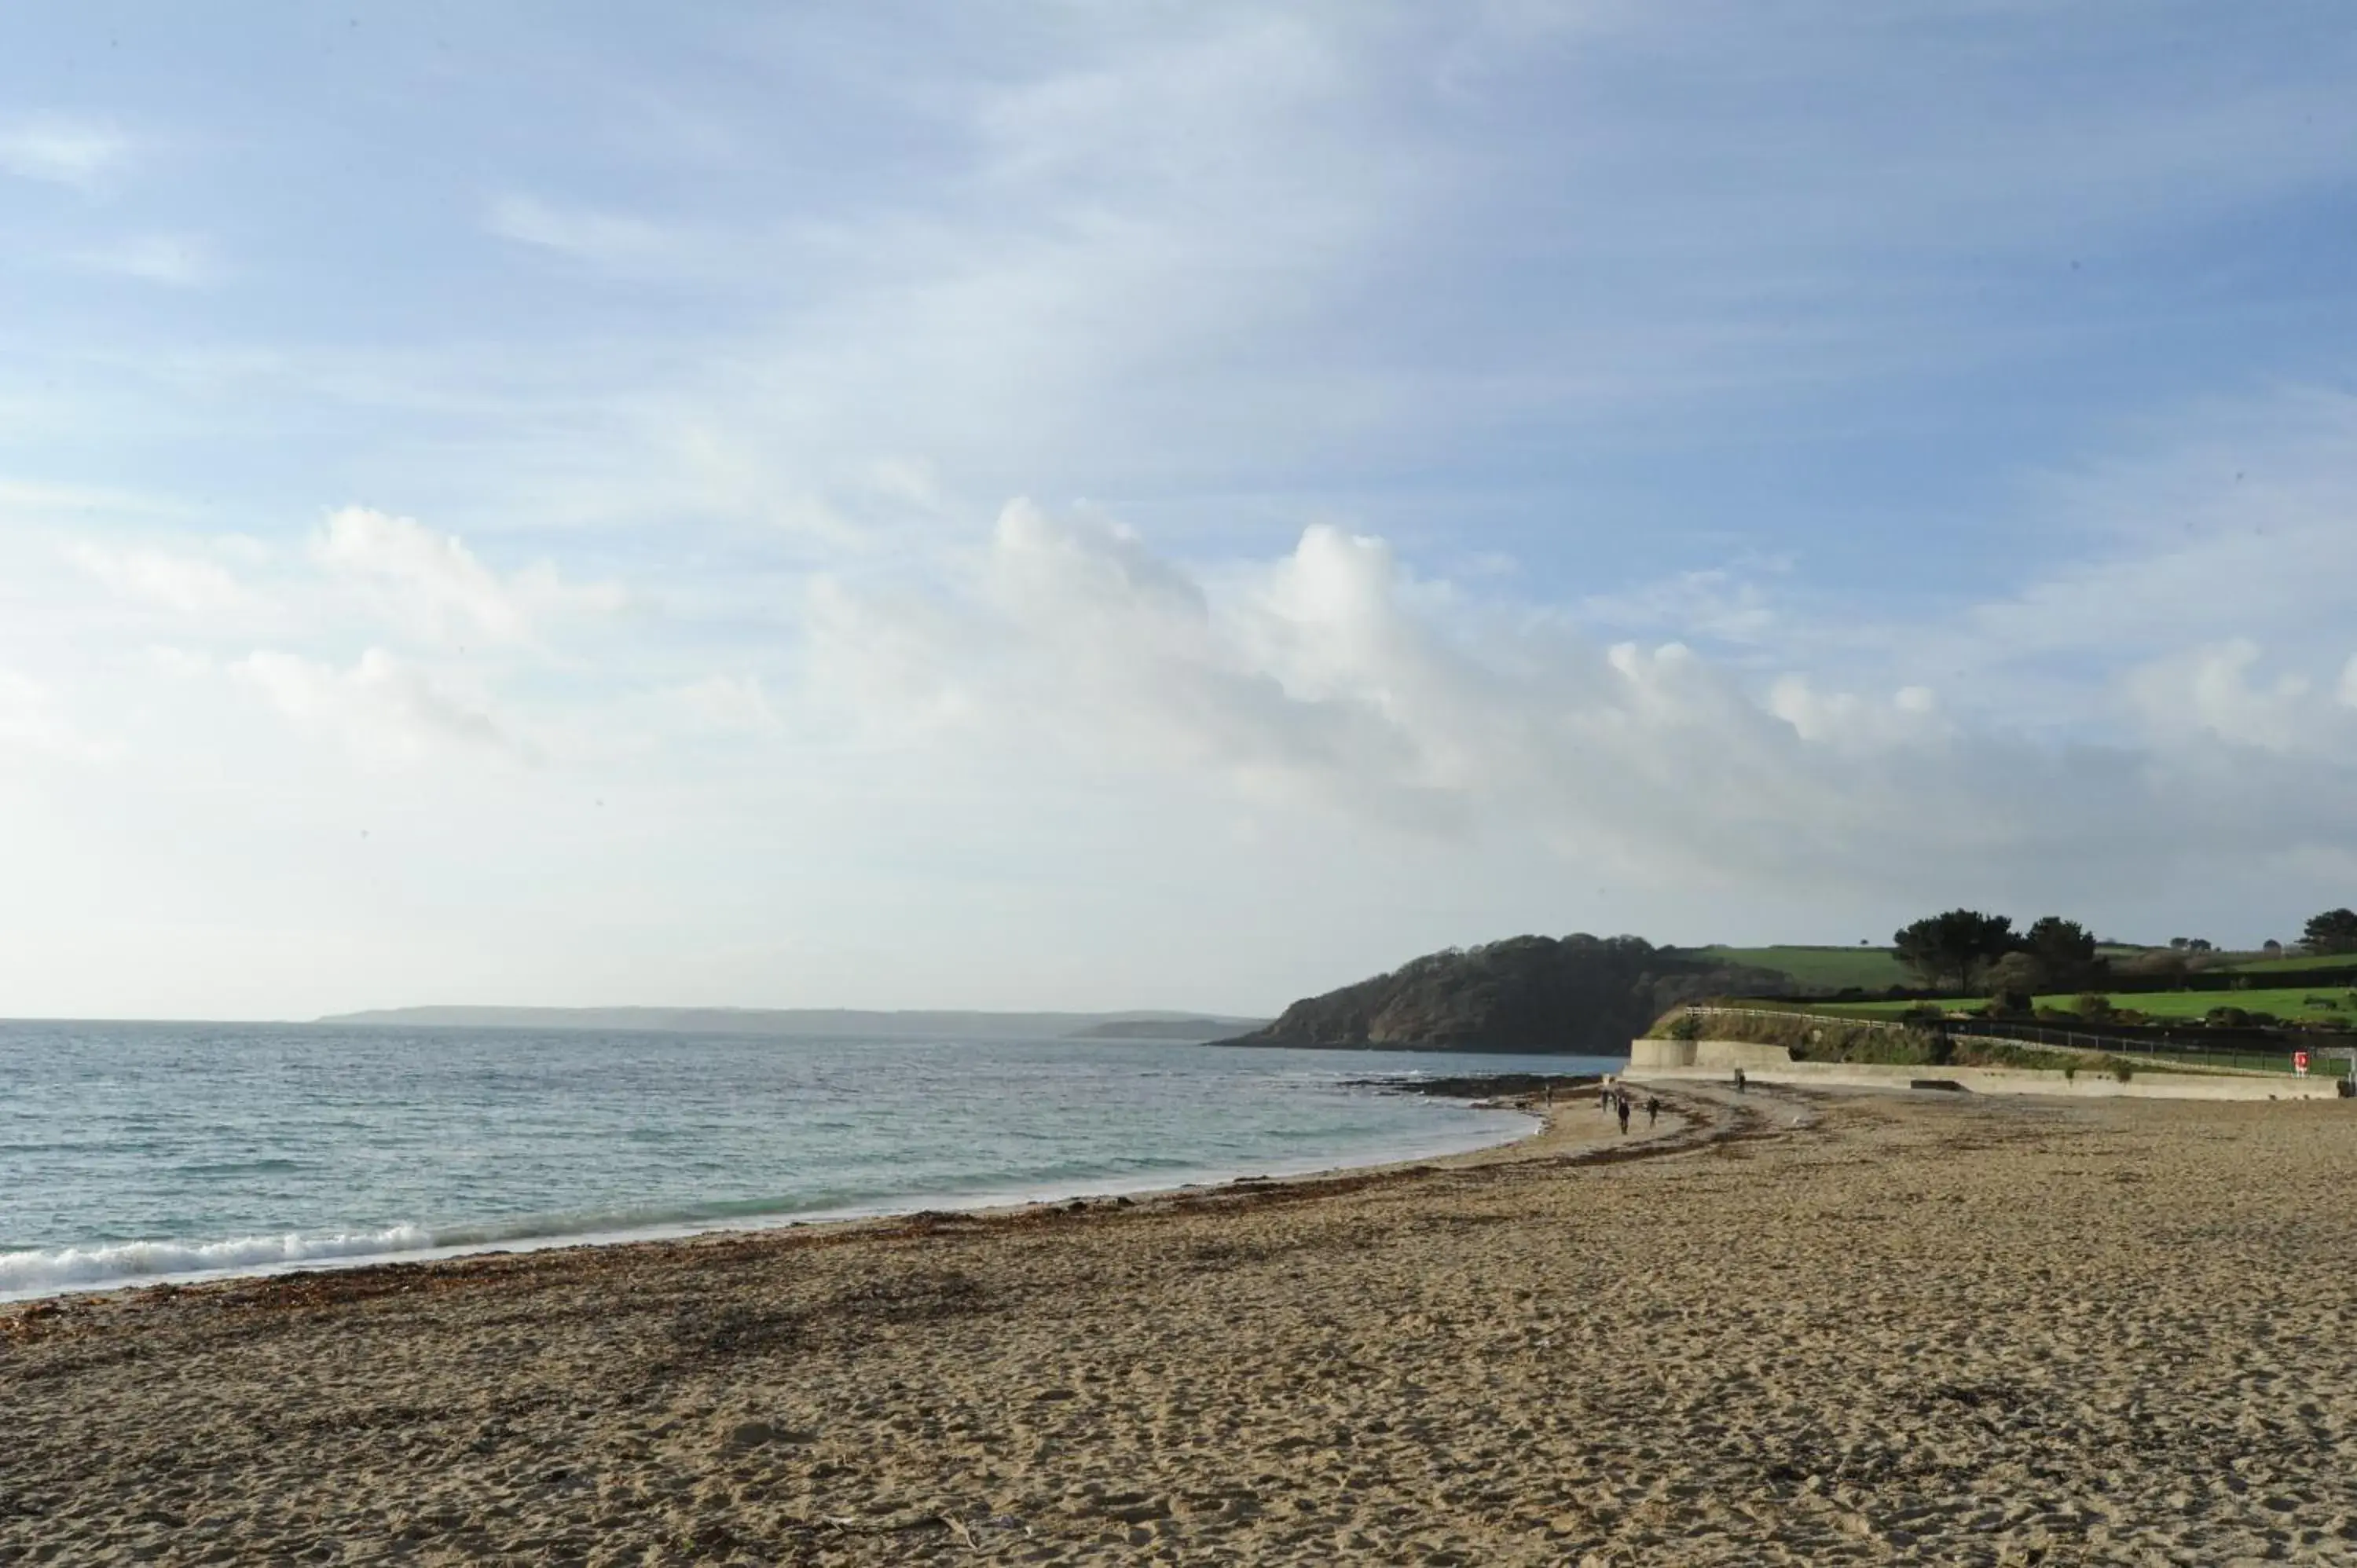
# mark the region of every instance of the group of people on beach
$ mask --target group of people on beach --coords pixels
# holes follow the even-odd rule
[[[1609,1114],[1617,1114],[1620,1132],[1624,1134],[1628,1132],[1632,1111],[1636,1103],[1632,1096],[1624,1086],[1607,1084],[1599,1089],[1599,1108]],[[1642,1104],[1649,1128],[1656,1125],[1662,1104],[1657,1095],[1648,1094]]]

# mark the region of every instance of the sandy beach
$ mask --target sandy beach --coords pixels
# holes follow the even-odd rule
[[[0,1309],[0,1563],[1544,1563],[2352,1562],[2357,1548],[2357,1112],[2342,1103],[2214,1105],[1681,1091],[1659,1137],[1620,1139],[1588,1101],[1560,1109],[1546,1133],[1507,1149],[1411,1169],[1041,1209],[282,1277]]]

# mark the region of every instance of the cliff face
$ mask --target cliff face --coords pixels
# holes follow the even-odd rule
[[[1627,937],[1599,939],[1583,934],[1559,939],[1528,936],[1420,957],[1394,972],[1291,1004],[1275,1022],[1230,1043],[1319,1047],[1418,1047],[1445,1049],[1619,1054],[1663,1012],[1682,1002],[1726,994],[1775,995],[1792,990],[1790,978],[1773,971],[1725,963]]]

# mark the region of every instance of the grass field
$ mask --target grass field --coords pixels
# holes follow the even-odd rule
[[[1872,991],[1909,983],[1909,975],[1888,948],[1782,945],[1753,948],[1714,946],[1698,950],[1725,961],[1779,971],[1792,976],[1800,985],[1834,992],[1853,986]]]
[[[2141,1069],[2148,1061],[2173,1070],[2196,1071],[2223,1068],[2259,1071],[2288,1072],[2292,1070],[2287,1054],[2278,1052],[2266,1054],[2225,1052],[2185,1053],[2160,1052],[2149,1054],[2139,1052],[2122,1053],[2122,1058]],[[2348,1076],[2348,1064],[2342,1059],[2319,1057],[2311,1061],[2310,1076],[2331,1077]]]
[[[2252,974],[2296,973],[2305,970],[2357,968],[2357,954],[2325,954],[2259,960],[2220,966],[2234,974]]]
[[[1896,959],[1889,948],[1786,944],[1759,947],[1710,946],[1696,950],[1723,960],[1781,972],[1809,989],[1831,992],[1851,987],[1870,991],[1913,983],[1914,978]],[[2251,960],[2216,965],[2216,971],[2256,976],[2274,974],[2295,975],[2308,970],[2357,967],[2357,955],[2324,955]],[[2116,964],[2164,950],[2107,947],[2099,950]],[[1889,1015],[1876,1012],[1860,1015]]]
[[[2234,1006],[2249,1012],[2269,1014],[2284,1021],[2326,1021],[2357,1015],[2357,993],[2341,987],[2297,987],[2224,992],[2169,992],[2112,994],[2115,1008],[2136,1011],[2158,1020],[2198,1019],[2218,1006]],[[2070,1009],[2076,1004],[2072,994],[2037,997],[2040,1006]],[[2330,998],[2331,1005],[2309,1006],[2309,997]]]
[[[1755,1016],[1729,1024],[1729,1037],[1792,1044],[1809,1016],[1891,1020],[1919,1003],[1878,1001],[1859,1003],[1762,1003],[1761,1009],[1795,1015],[1788,1026]],[[2111,1058],[2142,1070],[2200,1072],[2222,1069],[2290,1072],[2289,1040],[2283,1050],[2244,1052],[2147,1050],[2127,1047],[2115,1048]],[[2148,1016],[2169,1020],[2190,1015],[2180,1009],[2199,1000],[2214,1004],[2221,994],[2244,999],[2233,1004],[2323,1022],[2334,1016],[2323,1009],[2294,1008],[2309,995],[2321,993],[2281,991],[2206,994],[2178,993],[2118,996],[2116,1002],[2177,1004],[2180,1011],[2143,1008]],[[1964,1042],[1966,1053],[1987,1065],[2007,1065],[2001,1047],[1995,1042]],[[2344,1077],[2350,1070],[2347,1061],[2318,1055],[2311,1063],[2312,1074]],[[1844,1053],[1850,1060],[1911,1060],[1902,1046],[1892,1045],[1889,1051]],[[1939,1004],[1949,1012],[1978,1012],[1986,1004],[1979,998],[1952,998]],[[2042,997],[2041,1006],[2069,1006],[2074,997]],[[2045,1023],[2040,1027],[2068,1029],[2068,1024]],[[2054,1065],[2023,1059],[2009,1065]]]
[[[2200,1019],[2219,1006],[2235,1006],[2247,1012],[2270,1014],[2281,1021],[2346,1022],[2357,1017],[2357,989],[2295,987],[2222,992],[2114,993],[2109,997],[2115,1008],[2165,1021]],[[1914,1007],[1936,1005],[1947,1012],[1980,1012],[1986,1006],[1986,998],[1958,997],[1931,1003],[1902,1001],[1826,1002],[1803,1004],[1810,1011],[1842,1016],[1894,1019]],[[2035,1002],[2041,1009],[2075,1010],[2077,997],[2074,993],[2040,995]],[[2330,1005],[2309,1005],[2311,997],[2330,999]]]

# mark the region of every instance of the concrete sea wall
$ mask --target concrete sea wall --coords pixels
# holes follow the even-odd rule
[[[2093,1098],[2117,1097],[2233,1101],[2335,1099],[2340,1095],[2335,1079],[2271,1074],[2210,1074],[2137,1069],[2125,1081],[2096,1062],[2077,1073],[2010,1068],[1908,1066],[1792,1061],[1788,1047],[1735,1041],[1643,1039],[1632,1042],[1631,1064],[1623,1077],[1633,1082],[1727,1081],[1738,1066],[1750,1082],[1809,1088],[1901,1090],[1935,1084],[1973,1093]]]
[[[1706,1068],[1729,1070],[1739,1066],[1746,1069],[1780,1068],[1792,1064],[1789,1047],[1728,1040],[1690,1040],[1643,1038],[1631,1042],[1631,1065],[1632,1072],[1640,1068]]]

